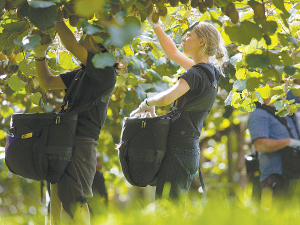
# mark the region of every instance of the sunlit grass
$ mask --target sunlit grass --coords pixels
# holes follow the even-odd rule
[[[220,225],[256,225],[260,224],[287,225],[299,224],[300,218],[300,189],[297,185],[292,196],[281,198],[273,198],[271,190],[265,190],[262,194],[261,200],[255,200],[252,196],[252,188],[249,184],[244,190],[239,187],[235,188],[235,196],[230,196],[213,190],[209,190],[207,196],[201,196],[201,194],[193,195],[186,199],[181,199],[175,202],[165,198],[154,202],[148,202],[140,200],[131,203],[129,206],[120,208],[117,204],[110,202],[107,208],[104,204],[99,204],[96,215],[92,217],[92,225],[128,225],[136,224],[147,225],[186,224],[191,225],[195,224]],[[2,216],[0,220],[0,224],[9,225],[30,224],[28,225],[45,224],[43,215],[38,216],[14,215],[10,216]]]

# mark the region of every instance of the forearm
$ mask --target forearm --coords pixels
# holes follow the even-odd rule
[[[168,98],[166,92],[162,92],[152,97],[147,99],[147,104],[150,106],[165,106],[170,104],[174,101],[173,100]]]
[[[160,26],[157,26],[154,30],[159,41],[166,55],[169,59],[174,60],[174,55],[179,53],[179,52],[175,44],[168,35],[164,32]]]
[[[70,51],[70,49],[76,41],[77,44],[77,41],[70,29],[68,28],[64,22],[57,22],[55,27],[56,27],[57,32],[60,37],[61,40],[64,46]]]
[[[35,61],[36,71],[39,81],[40,87],[44,89],[50,89],[51,87],[49,85],[53,76],[49,69],[47,65],[46,60],[42,60],[44,61]]]
[[[290,140],[290,138],[278,139],[260,138],[259,138],[254,141],[254,145],[257,151],[267,153],[269,153],[277,151],[286,147],[289,146]]]

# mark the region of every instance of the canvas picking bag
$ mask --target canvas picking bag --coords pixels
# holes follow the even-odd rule
[[[148,185],[155,185],[156,176],[166,152],[167,137],[171,123],[171,119],[167,118],[153,117],[155,118],[125,118],[122,129],[121,141],[118,147],[119,151],[119,156],[120,162],[124,176],[131,185],[136,186],[144,187]]]
[[[39,181],[46,180],[51,183],[56,183],[62,175],[70,160],[72,155],[73,144],[73,140],[77,123],[77,115],[69,117],[67,113],[36,113],[32,114],[28,113],[22,114],[12,114],[11,123],[12,121],[10,132],[7,136],[5,151],[5,158],[6,164],[10,171],[23,177]]]
[[[45,180],[53,184],[57,183],[71,159],[73,147],[73,141],[77,124],[77,114],[82,111],[89,109],[88,106],[94,104],[91,102],[72,110],[72,106],[78,95],[84,75],[83,71],[79,71],[75,76],[65,96],[63,105],[61,106],[62,110],[58,113],[16,113],[11,116],[11,126],[6,140],[5,155],[5,162],[10,171],[23,177],[40,181]],[[67,105],[67,109],[63,108]]]

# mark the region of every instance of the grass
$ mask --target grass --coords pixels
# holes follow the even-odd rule
[[[213,190],[209,191],[206,197],[199,198],[199,194],[188,199],[181,199],[175,203],[166,199],[151,203],[140,200],[130,204],[130,206],[121,209],[115,204],[111,203],[107,209],[100,208],[104,206],[99,205],[99,214],[92,219],[93,225],[130,225],[134,224],[149,225],[185,224],[192,225],[196,224],[217,225],[258,225],[262,224],[283,225],[298,225],[300,220],[300,188],[299,184],[292,196],[281,198],[273,198],[271,190],[265,190],[262,194],[261,200],[257,201],[252,198],[252,190],[251,186],[247,186],[244,190],[240,188],[235,188],[235,196],[228,196],[227,194],[219,193]],[[23,215],[12,215],[10,216],[2,216],[0,220],[0,224],[7,225],[13,224],[14,225],[27,225],[44,224],[44,216],[40,215],[29,216]]]

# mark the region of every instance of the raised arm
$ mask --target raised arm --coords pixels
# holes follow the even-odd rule
[[[86,49],[80,44],[79,44],[71,31],[66,25],[64,22],[57,22],[56,26],[55,26],[59,36],[63,44],[69,52],[70,51],[82,64],[86,65],[87,61],[88,53]]]
[[[175,44],[167,34],[162,30],[161,26],[157,26],[153,28],[162,47],[167,57],[175,62],[182,67],[186,69],[187,69],[194,65],[195,64],[193,60],[189,58],[178,50]]]

